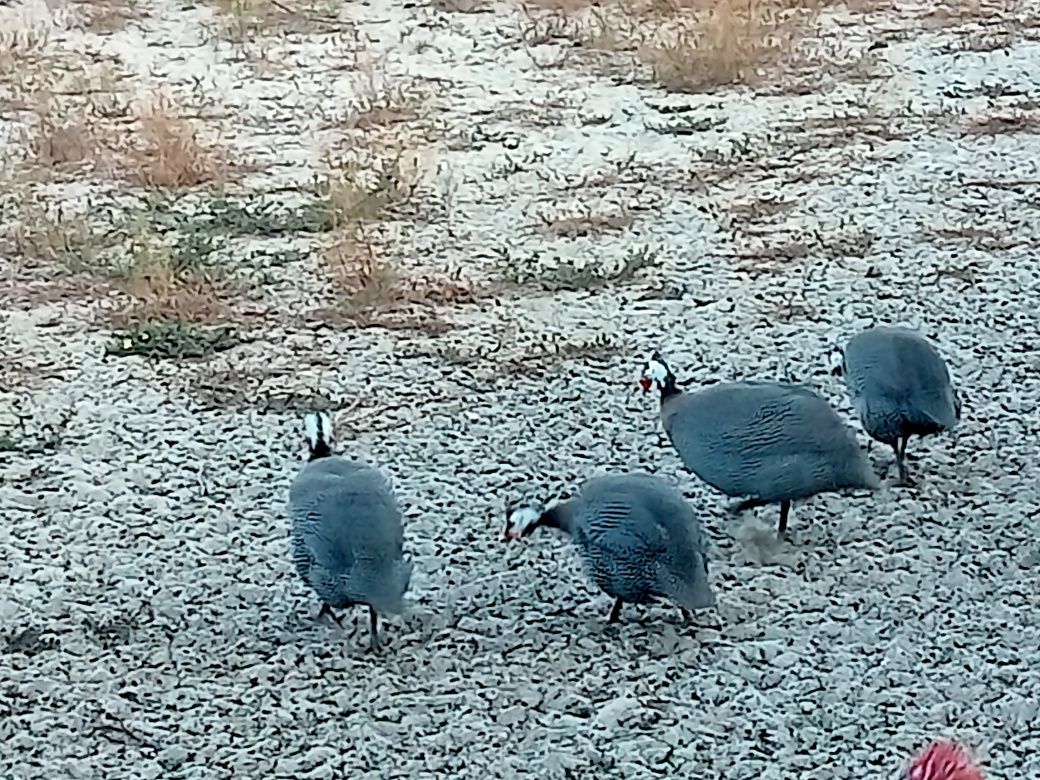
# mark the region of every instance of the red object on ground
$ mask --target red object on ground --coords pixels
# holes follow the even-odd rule
[[[940,740],[932,744],[914,760],[909,769],[908,780],[985,780],[981,770],[973,763],[966,750],[955,742],[947,740]]]

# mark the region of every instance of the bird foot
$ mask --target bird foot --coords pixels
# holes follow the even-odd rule
[[[323,617],[328,616],[340,627],[342,627],[343,616],[337,616],[332,609],[327,603],[323,603],[321,609],[316,617],[320,621]]]

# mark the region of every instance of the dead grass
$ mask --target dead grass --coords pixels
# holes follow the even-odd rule
[[[353,313],[380,305],[397,303],[401,276],[393,265],[377,255],[377,250],[363,225],[357,224],[341,230],[334,240],[322,253],[322,259],[337,294],[342,311]]]
[[[446,13],[460,13],[464,14],[479,13],[493,13],[492,3],[488,0],[431,0],[430,5],[437,10]]]
[[[83,110],[67,110],[56,102],[53,96],[47,92],[37,94],[37,103],[32,113],[31,127],[24,133],[22,140],[28,147],[30,154],[30,163],[38,168],[61,171],[71,167],[87,167],[93,170],[102,164],[111,161],[109,151],[95,133],[96,121],[91,121]]]
[[[762,78],[764,72],[783,66],[789,68],[803,65],[802,43],[816,19],[816,9],[812,7],[796,7],[780,0],[720,0],[708,10],[682,11],[659,26],[648,41],[639,47],[639,58],[651,68],[654,80],[670,91],[697,92],[711,87],[736,83],[752,83]]]
[[[578,51],[619,54],[648,69],[651,79],[672,92],[697,92],[730,84],[755,84],[785,74],[805,72],[812,64],[822,64],[829,57],[817,37],[817,21],[821,11],[838,0],[526,0],[519,23],[521,40],[529,47],[529,55],[539,68],[558,67],[573,59]],[[869,13],[892,9],[892,0],[854,0],[842,4],[852,12]],[[817,86],[809,80],[786,83],[785,90],[808,92]],[[530,48],[557,43],[557,48],[548,54]],[[618,62],[606,69],[618,76]]]
[[[987,135],[992,136],[1019,133],[1035,133],[1040,132],[1040,116],[1035,113],[1011,113],[1004,115],[999,115],[973,119],[967,122],[964,127],[965,134],[972,135]]]
[[[424,172],[419,151],[407,148],[403,137],[397,137],[400,144],[391,156],[364,156],[344,161],[329,160],[319,188],[320,198],[327,204],[333,229],[319,256],[336,300],[332,307],[322,312],[326,318],[366,326],[419,328],[427,331],[443,329],[444,324],[431,310],[415,315],[415,308],[466,303],[475,299],[474,289],[457,275],[417,277],[401,268],[393,247],[395,232],[407,229],[417,214],[413,199],[422,183]]]
[[[318,196],[326,203],[332,226],[351,229],[361,224],[389,217],[394,209],[402,206],[410,200],[421,181],[420,161],[416,151],[407,149],[398,149],[390,156],[360,155],[351,159],[327,158],[326,172],[317,183]]]
[[[162,238],[145,230],[132,237],[123,262],[113,270],[113,278],[117,287],[129,297],[129,304],[115,309],[110,316],[111,323],[123,327],[155,321],[175,321],[195,324],[223,322],[231,316],[231,304],[235,291],[219,266],[207,266],[200,263],[187,263]]]
[[[132,164],[128,173],[131,179],[142,185],[152,187],[189,187],[207,184],[221,185],[226,182],[231,171],[227,153],[217,142],[203,139],[199,128],[179,110],[170,98],[160,94],[146,101],[139,114],[138,134],[131,141],[129,155]]]
[[[976,24],[1001,23],[1007,20],[1025,20],[1029,9],[1027,0],[954,0],[935,4],[923,17],[926,26],[933,28],[944,28],[972,23]]]
[[[385,72],[371,70],[366,72],[358,79],[354,94],[354,99],[341,116],[333,120],[338,128],[349,130],[372,130],[389,128],[396,124],[414,122],[420,118],[424,97],[413,80],[395,83],[386,78]]]
[[[559,237],[574,238],[600,234],[605,232],[618,231],[630,226],[633,221],[632,215],[618,208],[607,210],[601,210],[589,205],[584,205],[573,213],[550,215],[542,215],[541,220],[545,231]]]
[[[8,29],[0,30],[0,83],[8,87],[26,79],[36,72],[50,42],[51,30],[50,25],[41,24],[23,26],[17,29]]]
[[[209,0],[217,13],[219,22],[216,34],[234,44],[247,44],[257,39],[300,34],[339,32],[351,27],[350,22],[341,22],[338,17],[338,8],[335,3],[310,0],[302,3],[284,3],[279,0]]]
[[[124,28],[129,21],[140,18],[144,10],[138,0],[72,0],[71,5],[79,18],[80,24],[86,29],[99,34],[110,34]]]
[[[474,302],[477,296],[472,286],[462,280],[459,272],[443,277],[413,277],[402,272],[397,264],[363,224],[338,232],[335,239],[321,254],[336,296],[336,304],[330,312],[334,319],[352,320],[355,324],[380,325],[397,322],[415,322],[415,306],[454,305]],[[427,311],[419,320],[431,323],[437,319],[435,313]]]

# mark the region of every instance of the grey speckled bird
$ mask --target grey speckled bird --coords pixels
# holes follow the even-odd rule
[[[714,384],[689,394],[676,386],[676,378],[659,353],[655,352],[644,364],[640,383],[646,393],[655,382],[660,390],[662,425],[686,468],[706,483],[732,497],[750,497],[730,509],[735,512],[779,502],[778,536],[785,534],[791,502],[825,492],[847,489],[876,489],[880,484],[853,432],[825,400],[809,388],[794,384],[752,381]]]
[[[325,412],[313,412],[306,415],[304,423],[310,458],[291,485],[289,493],[292,553],[295,567],[305,582],[313,588],[323,603],[319,617],[329,614],[338,624],[342,621],[332,610],[363,604],[369,606],[371,647],[378,650],[377,612],[400,613],[404,608],[403,596],[410,582],[412,563],[403,558],[403,532],[401,514],[392,491],[381,473],[360,460],[350,460],[333,454],[330,445],[333,439],[331,420]]]
[[[607,623],[617,623],[622,603],[648,604],[661,597],[679,607],[688,621],[691,611],[715,606],[715,598],[708,580],[708,541],[703,526],[681,494],[660,479],[648,474],[632,473],[597,477],[587,480],[576,497],[546,507],[526,506],[508,509],[504,537],[508,539],[525,538],[540,526],[559,529],[569,535],[579,550],[587,574],[598,587],[616,599]]]
[[[935,434],[955,428],[961,417],[961,403],[945,362],[936,349],[919,332],[903,327],[878,326],[863,331],[851,338],[844,349],[835,348],[833,372],[844,376],[850,399],[866,431],[872,438],[893,448],[899,473],[899,485],[912,486],[905,464],[905,454],[909,437]]]

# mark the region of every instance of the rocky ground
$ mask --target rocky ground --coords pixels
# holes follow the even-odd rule
[[[313,179],[329,136],[355,150],[377,131],[418,169],[412,192],[365,234],[421,296],[330,317],[337,294],[308,235],[238,240],[231,252],[252,282],[223,315],[246,341],[204,359],[162,360],[106,353],[126,289],[31,253],[17,238],[26,201],[97,217],[97,199],[122,197],[130,167],[54,170],[6,186],[0,426],[0,543],[0,776],[5,778],[226,777],[725,777],[731,780],[896,777],[919,746],[940,735],[970,742],[993,780],[1038,776],[1040,496],[1034,470],[1040,385],[1040,171],[1040,24],[1017,3],[944,18],[913,4],[879,10],[827,9],[816,22],[817,66],[731,87],[667,92],[626,52],[598,55],[574,44],[573,13],[495,4],[348,3],[325,28],[289,29],[261,44],[230,42],[218,11],[157,0],[108,29],[67,21],[61,7],[2,7],[8,57],[23,56],[33,31],[49,30],[41,51],[95,51],[140,81],[179,93],[209,134],[250,164],[226,189],[292,203]],[[656,400],[635,391],[644,354],[659,347],[687,383],[743,377],[798,379],[819,389],[855,425],[842,385],[827,373],[827,348],[870,322],[909,323],[933,338],[948,360],[965,402],[956,433],[912,445],[916,489],[886,487],[871,497],[822,496],[795,507],[790,542],[771,543],[775,509],[729,518],[726,500],[685,472],[661,433]],[[505,501],[527,494],[546,499],[603,470],[648,469],[681,485],[710,528],[721,631],[682,625],[677,610],[626,607],[619,630],[604,629],[611,601],[586,583],[572,548],[549,532],[512,546],[500,542]],[[286,487],[301,463],[300,413],[315,404],[335,411],[344,447],[386,470],[406,512],[406,546],[415,563],[411,614],[384,623],[385,652],[369,654],[365,614],[349,615],[343,629],[315,619],[319,605],[292,570],[287,549]],[[25,72],[9,70],[2,117],[8,149],[37,121]],[[367,104],[359,101],[360,47],[382,64]],[[891,455],[876,445],[870,454],[881,470]]]

